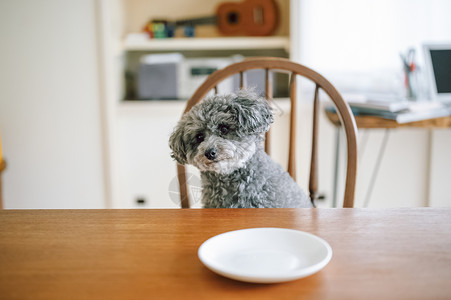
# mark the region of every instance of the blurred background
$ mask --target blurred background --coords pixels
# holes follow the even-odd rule
[[[169,21],[194,19],[214,15],[221,0],[167,0],[163,2],[154,0],[0,0],[0,119],[1,157],[7,162],[2,175],[3,208],[163,208],[178,207],[177,196],[176,167],[169,154],[168,139],[184,108],[188,96],[204,77],[185,78],[183,82],[171,82],[172,92],[158,96],[155,91],[143,91],[139,81],[146,76],[142,59],[155,60],[155,55],[190,66],[208,62],[209,69],[251,56],[273,56],[286,57],[316,70],[332,82],[343,95],[361,93],[387,93],[397,95],[405,93],[402,65],[399,54],[413,47],[419,69],[423,67],[422,43],[451,43],[451,2],[446,0],[341,0],[277,0],[279,25],[271,35],[260,37],[235,36],[225,38],[213,24],[181,26],[168,36],[150,36],[143,29]],[[365,136],[365,153],[360,156],[355,206],[386,207],[413,206],[451,206],[451,155],[451,129],[435,129],[407,128],[392,131],[376,180],[372,184],[372,174],[385,129],[376,129],[359,132],[361,140]],[[320,126],[323,131],[320,140],[320,193],[325,197],[320,206],[331,207],[334,179],[336,130],[323,115]],[[282,88],[279,92],[276,132],[279,140],[286,140],[287,112],[286,92]],[[299,92],[304,103],[300,109],[301,125],[309,122],[310,97],[303,96],[310,88],[307,82]],[[309,153],[303,153],[299,163],[299,184],[305,188],[308,170]],[[198,207],[198,172],[190,169],[193,196]],[[277,142],[273,145],[277,161],[285,163],[285,148],[276,146]],[[300,129],[300,148],[307,148],[310,136]],[[339,167],[338,182],[343,183],[343,156]],[[368,196],[370,184],[375,187]]]

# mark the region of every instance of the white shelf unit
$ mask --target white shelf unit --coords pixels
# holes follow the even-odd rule
[[[102,24],[103,73],[105,80],[105,124],[107,135],[106,148],[109,164],[109,199],[106,205],[112,208],[168,208],[179,207],[179,203],[174,202],[170,197],[173,182],[176,177],[176,166],[170,155],[168,143],[169,136],[180,117],[186,104],[186,100],[169,100],[129,101],[135,98],[125,96],[125,70],[133,71],[141,55],[152,53],[180,52],[187,57],[204,57],[210,55],[215,57],[239,54],[246,56],[278,56],[289,57],[292,46],[290,23],[290,6],[298,0],[277,0],[280,10],[280,24],[274,36],[262,37],[221,37],[212,33],[214,28],[207,29],[208,37],[178,38],[137,40],[126,39],[128,33],[139,32],[143,24],[151,18],[169,15],[175,19],[190,15],[194,16],[205,15],[219,4],[222,0],[198,0],[189,4],[175,0],[167,0],[163,3],[155,0],[101,0]],[[280,105],[287,110],[286,101],[281,100]],[[145,199],[145,204],[137,204],[137,199]],[[190,6],[191,11],[184,11],[183,5]],[[191,169],[194,174],[197,170]]]

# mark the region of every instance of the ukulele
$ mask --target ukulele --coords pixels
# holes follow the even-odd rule
[[[163,20],[155,20],[148,23],[144,29],[150,36],[155,38],[174,37],[175,27],[184,26],[186,36],[194,36],[194,27],[197,25],[216,24],[220,33],[224,35],[238,35],[261,36],[271,35],[275,30],[278,24],[278,9],[275,0],[246,0],[242,2],[228,2],[220,4],[217,9],[215,16],[170,22]]]

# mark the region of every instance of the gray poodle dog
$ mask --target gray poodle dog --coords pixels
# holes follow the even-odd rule
[[[219,95],[208,97],[194,106],[182,117],[171,136],[169,142],[172,152],[171,156],[180,164],[192,164],[201,171],[202,191],[202,203],[204,208],[237,208],[292,207],[312,207],[310,200],[285,170],[266,154],[263,148],[264,135],[274,120],[272,110],[267,101],[251,91],[241,90],[237,94]]]

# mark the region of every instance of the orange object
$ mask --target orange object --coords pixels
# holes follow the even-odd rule
[[[1,140],[1,134],[0,136],[0,163],[3,159],[2,153]]]
[[[227,2],[220,5],[217,10],[217,23],[219,31],[223,34],[230,35],[243,34],[253,36],[266,36],[272,34],[277,27],[278,23],[278,11],[277,6],[274,0],[247,0],[241,3],[231,2]]]

